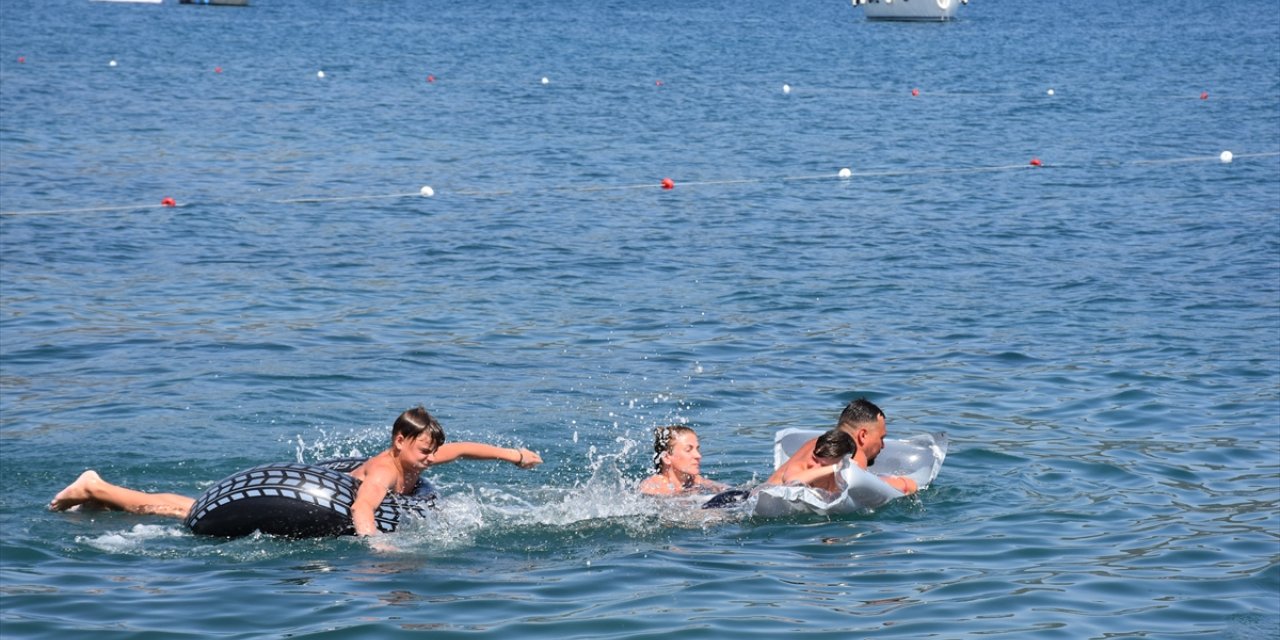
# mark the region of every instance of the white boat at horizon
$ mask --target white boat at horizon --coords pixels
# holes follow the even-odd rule
[[[944,21],[953,19],[958,5],[967,4],[969,0],[850,0],[854,8],[861,6],[868,20],[927,21]]]

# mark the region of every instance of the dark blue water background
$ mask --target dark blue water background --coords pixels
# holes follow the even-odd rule
[[[1280,2],[1259,0],[1206,4],[976,0],[951,24],[871,24],[846,2],[260,0],[246,9],[47,0],[3,0],[0,24],[0,634],[15,638],[453,637],[477,630],[531,638],[755,637],[1280,638]],[[399,551],[382,553],[355,539],[294,542],[259,537],[227,542],[192,536],[172,521],[120,514],[47,513],[45,502],[86,467],[133,488],[194,494],[230,473],[259,463],[377,452],[396,413],[421,402],[440,417],[450,437],[533,447],[547,462],[534,472],[474,461],[431,470],[450,507],[438,519],[391,536]],[[700,513],[635,498],[654,425],[687,421],[700,431],[708,475],[741,485],[764,477],[777,428],[831,426],[844,403],[865,394],[887,410],[891,435],[947,430],[953,446],[939,480],[921,495],[860,516],[766,520]]]

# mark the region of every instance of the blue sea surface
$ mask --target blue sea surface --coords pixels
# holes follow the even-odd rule
[[[1280,638],[1280,1],[1250,0],[1191,5],[1146,2],[973,0],[948,24],[871,23],[849,2],[537,0],[256,0],[247,8],[41,0],[4,0],[0,10],[0,634],[7,638],[455,638],[486,632],[520,638]],[[429,469],[445,508],[386,537],[391,551],[358,539],[209,538],[193,535],[176,520],[111,512],[48,512],[47,502],[86,468],[134,489],[194,495],[247,466],[378,452],[399,412],[421,403],[441,420],[449,438],[533,448],[546,462],[535,470],[473,460]],[[653,427],[684,422],[698,429],[708,477],[746,487],[769,476],[776,430],[831,427],[845,403],[864,395],[886,410],[891,438],[945,430],[952,446],[938,479],[920,494],[863,514],[769,519],[637,497],[634,486],[650,472]]]

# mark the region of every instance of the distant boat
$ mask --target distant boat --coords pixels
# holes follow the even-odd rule
[[[861,6],[868,20],[927,21],[944,21],[953,19],[958,4],[967,4],[969,0],[850,0],[855,8]]]
[[[180,4],[206,5],[229,6],[249,6],[249,0],[179,0]]]

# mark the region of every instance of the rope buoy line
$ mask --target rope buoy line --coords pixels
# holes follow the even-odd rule
[[[422,192],[416,193],[404,193],[373,195],[341,196],[331,197],[306,197],[285,199],[267,200],[264,202],[275,204],[298,204],[332,202],[364,200],[381,199],[390,199],[423,196]]]
[[[1229,151],[1223,151],[1220,155],[1213,158],[1225,163],[1231,162],[1235,159],[1244,158],[1255,158],[1280,156],[1280,152],[1263,152],[1239,154],[1234,154]],[[1205,160],[1207,158],[1199,157],[1194,157],[1190,158],[1181,158],[1150,160],[1139,160],[1131,161],[1130,164],[1137,165],[1152,165],[1185,163]]]
[[[682,188],[694,187],[760,184],[771,182],[796,182],[838,179],[844,181],[856,178],[875,178],[932,175],[987,173],[1017,170],[1038,169],[1047,166],[1038,158],[1032,158],[1029,163],[963,167],[945,167],[873,170],[855,172],[845,168],[836,173],[696,180],[679,183]],[[463,197],[499,197],[531,192],[591,193],[661,188],[665,190],[673,190],[677,183],[670,178],[665,178],[659,183],[646,183],[611,185],[556,185],[534,189],[466,190],[447,191],[451,195]],[[1052,167],[1062,169],[1087,168],[1093,166],[1112,168],[1126,165],[1141,166],[1217,161],[1226,164],[1238,159],[1280,157],[1280,151],[1234,154],[1227,150],[1216,156],[1195,156],[1163,159],[1133,160],[1124,162],[1104,161],[1082,164],[1056,164]],[[254,203],[285,204],[307,204],[432,197],[436,195],[435,189],[425,185],[418,192],[337,196],[314,196],[265,200],[257,199]],[[0,211],[0,216],[25,216],[100,213],[178,207],[175,198],[165,197],[160,203],[20,211]],[[184,202],[183,206],[202,204],[235,204],[235,200],[228,199],[219,201]]]

